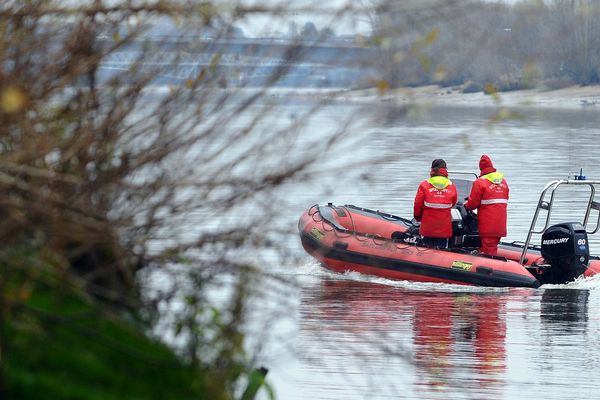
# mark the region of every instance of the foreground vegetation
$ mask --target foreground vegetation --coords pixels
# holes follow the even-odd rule
[[[0,398],[122,399],[169,398],[251,399],[256,389],[243,393],[260,368],[246,342],[247,302],[270,278],[257,268],[257,260],[242,256],[271,248],[278,251],[263,227],[272,217],[258,213],[234,225],[223,224],[222,219],[267,198],[311,164],[311,160],[290,157],[286,151],[306,117],[299,114],[288,125],[265,132],[263,120],[276,113],[275,105],[264,103],[261,91],[246,97],[221,90],[227,79],[218,71],[218,56],[197,75],[168,90],[156,90],[155,82],[165,70],[145,36],[146,21],[174,20],[189,35],[208,25],[225,33],[244,13],[242,9],[218,8],[206,2],[192,1],[107,2],[15,1],[0,3],[0,213],[3,222],[0,231]],[[129,56],[127,68],[112,71],[100,84],[97,77],[105,59],[114,54],[118,57]],[[185,47],[164,46],[162,57],[174,65],[187,55]],[[160,339],[170,338],[169,348],[153,340],[158,324],[162,327]],[[209,293],[228,288],[216,303]]]
[[[186,363],[174,355],[173,351],[162,344],[151,340],[124,320],[105,315],[97,308],[89,305],[70,289],[64,288],[59,295],[53,290],[35,285],[32,289],[31,297],[16,309],[11,324],[5,330],[5,343],[9,343],[3,363],[6,373],[7,386],[4,398],[25,400],[84,399],[110,400],[125,399],[187,399],[222,398],[222,394],[213,392],[209,398],[206,382],[201,381],[204,375],[198,368]]]
[[[232,359],[243,355],[243,350],[235,346],[229,346],[231,354],[220,361],[230,363],[219,366],[207,365],[199,360],[183,357],[159,340],[153,339],[147,317],[142,316],[144,310],[135,311],[112,307],[91,298],[79,281],[58,273],[48,254],[41,253],[29,248],[19,248],[3,254],[0,261],[2,300],[0,335],[2,342],[2,398],[26,400],[81,399],[99,400],[140,399],[231,399],[252,400],[260,388],[266,391],[272,399],[274,395],[264,379],[267,370],[250,370],[240,357],[238,363],[231,363]],[[215,338],[216,346],[227,345],[229,335],[223,334]]]

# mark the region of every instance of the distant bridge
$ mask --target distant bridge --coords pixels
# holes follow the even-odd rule
[[[139,52],[143,49],[151,49],[156,52],[184,52],[190,54],[225,54],[251,56],[267,59],[282,59],[297,62],[327,64],[346,66],[369,61],[378,53],[374,47],[359,43],[355,40],[333,38],[326,40],[301,41],[297,40],[269,38],[228,38],[224,39],[189,36],[174,37],[170,36],[151,36],[142,40],[137,40],[124,46],[123,51]],[[115,44],[109,37],[101,37],[99,43],[109,45]]]
[[[209,70],[217,70],[230,77],[229,81],[238,84],[251,81],[260,84],[275,74],[285,75],[277,83],[288,85],[319,84],[346,85],[348,80],[355,80],[365,73],[365,67],[375,54],[375,49],[358,45],[351,41],[331,40],[327,42],[311,43],[274,39],[220,39],[181,37],[152,37],[141,41],[135,41],[110,54],[101,64],[101,69],[108,73],[129,70],[134,64],[143,70],[159,71],[161,77],[174,80],[183,80],[197,77]],[[100,38],[104,45],[114,44],[107,38]]]

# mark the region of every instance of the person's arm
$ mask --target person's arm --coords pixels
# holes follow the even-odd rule
[[[458,195],[457,190],[455,185],[452,185],[453,189],[453,194],[452,207],[456,206],[456,205],[458,201]]]
[[[468,200],[463,204],[467,210],[473,210],[478,208],[480,204],[483,192],[483,187],[480,183],[480,180],[476,180],[473,185]]]
[[[417,221],[421,221],[424,205],[424,193],[422,188],[420,184],[419,186],[415,197],[414,204],[414,217]]]

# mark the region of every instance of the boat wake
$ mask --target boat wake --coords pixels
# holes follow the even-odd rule
[[[542,289],[566,289],[587,290],[591,290],[600,289],[600,275],[596,275],[589,277],[580,277],[573,281],[565,284],[546,284],[539,287]]]

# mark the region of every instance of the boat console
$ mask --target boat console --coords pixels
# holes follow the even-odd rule
[[[480,241],[478,231],[477,215],[472,211],[466,209],[463,202],[468,198],[474,179],[454,178],[451,180],[456,187],[459,201],[455,207],[451,209],[452,217],[452,223],[453,235],[449,244],[451,248],[458,248],[477,249],[480,245]],[[475,179],[477,175],[470,173],[452,172],[452,174],[463,174],[472,175]]]

